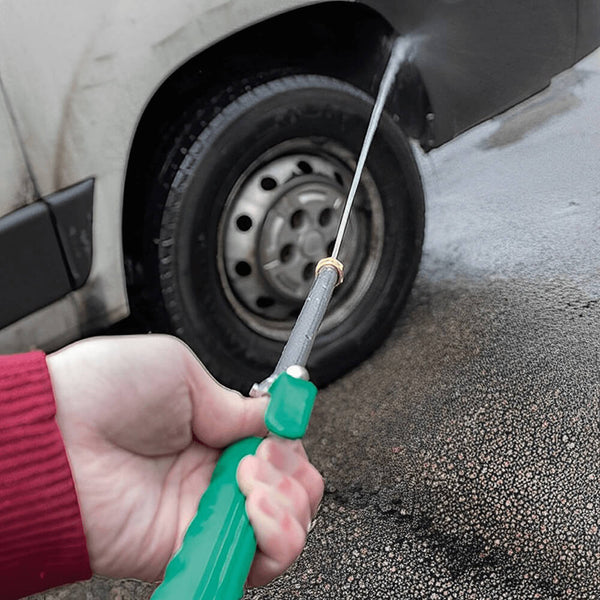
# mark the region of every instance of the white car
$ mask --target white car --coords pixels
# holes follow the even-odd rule
[[[326,383],[365,358],[389,333],[407,298],[419,265],[424,225],[424,202],[420,178],[407,138],[412,137],[428,150],[539,91],[550,79],[598,46],[600,35],[599,3],[586,0],[498,0],[484,3],[474,0],[378,0],[327,2],[291,0],[60,0],[0,0],[0,351],[11,352],[38,346],[49,350],[134,314],[146,330],[171,332],[185,340],[220,380],[243,391],[272,370],[310,285],[315,263],[329,251],[383,67],[393,39],[400,34],[413,41],[409,59],[402,66],[370,154],[342,254],[348,277],[335,294],[308,368],[317,383]]]

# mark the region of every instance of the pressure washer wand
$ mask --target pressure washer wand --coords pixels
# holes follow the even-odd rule
[[[410,50],[411,40],[402,37],[394,43],[380,86],[370,119],[337,232],[331,256],[322,260],[317,264],[314,282],[305,301],[302,309],[276,367],[272,374],[259,384],[255,384],[251,391],[251,396],[258,396],[267,392],[272,382],[282,373],[292,366],[305,366],[318,331],[332,296],[334,288],[343,282],[343,265],[338,259],[344,236],[371,144],[378,125],[390,90],[401,62],[406,59]]]
[[[305,367],[316,336],[329,304],[335,287],[343,282],[343,264],[336,259],[329,257],[320,261],[317,265],[315,273],[315,279],[277,364],[272,374],[260,383],[254,385],[249,394],[255,397],[267,393],[272,384],[280,374],[285,372],[292,367]]]
[[[258,438],[246,438],[228,447],[223,453],[216,466],[208,488],[202,497],[198,510],[187,531],[181,547],[167,567],[164,580],[152,596],[152,600],[240,600],[244,587],[256,550],[256,540],[245,510],[245,498],[237,484],[237,466],[244,457],[255,452],[262,440]],[[309,421],[317,391],[315,386],[309,381],[305,367],[316,336],[329,304],[335,287],[343,282],[343,265],[337,258],[367,155],[388,94],[400,62],[406,55],[407,48],[402,39],[394,45],[373,110],[350,190],[339,226],[332,256],[321,260],[317,265],[315,279],[273,373],[262,382],[253,386],[251,396],[269,394],[270,399],[265,416],[265,424],[270,432],[283,438],[296,439],[303,437]]]

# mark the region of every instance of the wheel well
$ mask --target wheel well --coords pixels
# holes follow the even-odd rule
[[[232,35],[193,57],[168,77],[149,102],[139,122],[131,148],[124,190],[123,215],[123,245],[128,286],[135,287],[143,276],[139,266],[142,256],[142,224],[146,199],[146,183],[154,168],[160,168],[156,162],[156,150],[185,110],[201,98],[209,100],[219,91],[259,70],[268,78],[268,73],[289,74],[309,72],[336,77],[349,82],[374,96],[396,31],[381,15],[364,5],[352,2],[327,2],[294,10],[267,20]],[[426,115],[429,111],[429,101],[417,68],[409,64],[401,72],[388,107],[393,107],[402,126],[409,136],[419,139],[426,137]]]

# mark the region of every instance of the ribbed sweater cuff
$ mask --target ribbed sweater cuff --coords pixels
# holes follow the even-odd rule
[[[0,357],[0,582],[1,598],[11,600],[70,582],[89,578],[91,574],[86,544],[77,497],[62,438],[55,419],[56,407],[44,353],[38,351],[25,354]]]

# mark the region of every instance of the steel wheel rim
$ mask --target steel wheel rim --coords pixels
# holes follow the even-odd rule
[[[232,188],[221,215],[218,228],[217,261],[220,281],[227,300],[237,316],[247,327],[266,338],[282,341],[286,340],[310,287],[316,262],[330,252],[354,169],[355,160],[352,154],[338,143],[326,140],[294,139],[283,143],[265,152],[242,173]],[[320,332],[328,332],[345,321],[361,302],[375,277],[382,256],[384,227],[383,207],[378,190],[369,172],[365,169],[340,256],[347,270],[347,280],[336,291]]]

